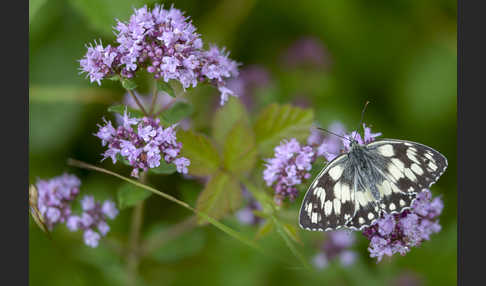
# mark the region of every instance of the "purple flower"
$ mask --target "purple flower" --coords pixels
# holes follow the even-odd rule
[[[266,159],[265,169],[263,173],[263,177],[266,182],[267,186],[273,186],[275,193],[275,200],[279,205],[284,198],[288,196],[290,200],[294,200],[296,197],[298,192],[294,185],[301,184],[303,179],[308,179],[310,175],[309,171],[312,167],[312,163],[315,159],[315,154],[312,148],[308,146],[300,146],[299,142],[293,138],[289,141],[285,140],[281,142],[281,144],[275,148],[275,157]]]
[[[431,192],[426,189],[417,195],[416,199],[413,203],[411,209],[408,209],[399,214],[387,214],[380,218],[371,226],[364,229],[363,233],[370,241],[369,249],[370,257],[376,257],[378,262],[382,259],[384,255],[391,256],[396,253],[403,255],[410,251],[411,247],[419,246],[424,240],[429,240],[431,234],[439,232],[441,228],[437,218],[440,214],[443,208],[443,204],[439,197],[435,198],[431,201]]]
[[[343,140],[343,143],[346,151],[350,151],[350,140],[354,139],[360,144],[367,144],[374,141],[376,137],[378,137],[382,135],[383,134],[379,132],[377,133],[371,133],[371,129],[368,127],[363,123],[364,134],[364,138],[362,138],[360,134],[356,131],[354,131],[349,134],[345,135],[345,137],[349,140]]]
[[[84,239],[85,244],[90,247],[95,248],[98,246],[99,240],[101,238],[100,234],[91,229],[87,229],[84,233],[83,237]]]
[[[321,134],[324,132],[312,127],[311,134],[308,138],[308,143],[316,148],[316,152],[317,156],[321,156],[325,157],[327,161],[332,161],[336,157],[344,150],[343,139],[331,134]],[[345,134],[345,129],[343,125],[338,122],[333,122],[328,128],[328,130],[336,134],[344,136]]]
[[[160,120],[147,117],[141,119],[135,118],[131,118],[126,110],[122,119],[121,117],[121,123],[111,136],[106,136],[101,130],[106,130],[106,126],[111,126],[111,122],[105,120],[105,126],[98,125],[100,129],[95,135],[102,140],[102,146],[107,145],[108,149],[103,153],[103,160],[110,157],[115,164],[117,160],[117,155],[123,157],[134,168],[131,175],[137,177],[140,170],[146,171],[150,168],[155,168],[159,166],[162,159],[169,163],[174,163],[179,173],[187,173],[187,168],[190,164],[189,159],[182,157],[178,157],[182,146],[177,140],[175,130],[175,125],[168,127],[164,129],[160,124]]]
[[[87,74],[90,79],[90,82],[96,82],[101,86],[101,80],[107,76],[114,73],[114,67],[117,63],[116,64],[116,59],[118,56],[117,50],[109,45],[103,49],[102,43],[98,44],[95,41],[95,46],[91,45],[87,46],[87,52],[84,58],[80,60],[81,71]]]
[[[318,268],[323,268],[333,261],[337,260],[341,265],[346,267],[351,265],[355,262],[357,258],[357,253],[349,249],[355,244],[355,238],[354,233],[348,231],[342,230],[336,230],[338,231],[333,231],[326,234],[326,238],[322,244],[320,252],[315,256],[314,261],[314,265]]]
[[[118,212],[113,201],[107,200],[102,203],[95,201],[94,196],[84,196],[81,202],[81,204],[83,211],[80,216],[74,215],[68,218],[67,225],[69,230],[73,231],[84,230],[84,240],[85,244],[91,247],[97,247],[99,239],[107,234],[110,228],[106,222],[107,218],[113,219],[117,216]]]
[[[38,204],[37,206],[42,217],[44,218],[46,225],[50,231],[57,224],[66,222],[71,214],[71,203],[79,193],[79,188],[81,184],[80,180],[76,176],[64,173],[66,174],[48,180],[38,180],[36,184],[38,192]]]
[[[156,4],[153,9],[149,9],[145,6],[139,9],[135,9],[133,14],[127,22],[118,21],[115,27],[116,41],[119,45],[115,47],[108,46],[105,48],[95,43],[95,47],[89,46],[86,56],[80,61],[82,70],[88,74],[91,80],[99,83],[108,75],[116,74],[126,78],[133,78],[137,71],[145,69],[157,79],[161,79],[165,81],[174,80],[180,82],[183,88],[196,87],[199,82],[207,81],[218,87],[224,98],[235,93],[223,88],[227,79],[238,75],[238,63],[228,58],[229,53],[214,46],[210,46],[209,50],[203,50],[203,43],[193,24],[181,11],[172,7],[168,10]]]

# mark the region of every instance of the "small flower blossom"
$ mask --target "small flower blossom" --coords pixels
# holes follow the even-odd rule
[[[275,157],[266,159],[265,169],[263,173],[263,177],[266,182],[267,186],[273,186],[275,193],[275,201],[279,204],[288,196],[290,200],[294,200],[297,197],[298,191],[295,186],[302,183],[302,180],[310,177],[311,164],[315,159],[315,154],[311,146],[301,146],[295,138],[293,138],[289,141],[285,140],[281,142],[281,144],[275,148]]]
[[[107,144],[108,148],[103,155],[103,160],[110,157],[115,164],[117,161],[117,155],[119,155],[129,162],[130,165],[134,168],[131,175],[137,178],[140,170],[146,171],[150,168],[155,168],[159,166],[162,159],[168,163],[174,163],[179,173],[186,174],[190,162],[187,158],[179,157],[182,144],[176,140],[175,125],[168,127],[164,129],[160,124],[160,120],[147,117],[140,119],[130,117],[126,110],[121,122],[112,136],[104,136],[103,131],[107,125],[111,126],[111,122],[105,120],[105,126],[99,126],[100,131],[94,135],[102,140],[102,145]]]
[[[107,76],[114,73],[114,65],[116,64],[116,60],[119,56],[116,49],[110,46],[103,47],[101,43],[99,44],[95,42],[94,46],[92,45],[87,46],[87,52],[84,58],[80,60],[81,71],[87,74],[90,79],[90,82],[96,82],[101,86],[101,80]]]
[[[203,43],[189,17],[185,17],[181,11],[172,7],[164,10],[163,6],[155,5],[154,9],[149,9],[145,6],[139,9],[135,9],[133,14],[127,22],[118,21],[114,28],[118,45],[114,47],[108,46],[104,49],[102,45],[89,46],[86,55],[80,62],[82,71],[87,73],[90,78],[91,82],[95,81],[99,84],[102,79],[109,75],[120,75],[125,78],[133,78],[137,71],[144,69],[156,78],[166,81],[175,80],[181,83],[183,88],[196,87],[199,82],[207,81],[218,87],[221,93],[223,104],[227,95],[237,95],[225,87],[227,79],[238,76],[238,64],[229,58],[229,53],[213,45],[207,50],[203,50]]]
[[[365,229],[363,233],[370,241],[369,249],[370,257],[376,257],[378,262],[382,259],[384,255],[391,256],[396,253],[403,255],[410,251],[411,247],[419,246],[424,240],[429,240],[431,234],[439,232],[441,229],[437,218],[441,213],[443,206],[442,200],[438,197],[432,200],[430,191],[426,189],[417,195],[416,199],[413,203],[411,209],[406,210],[399,214],[387,214],[380,218],[371,226]]]
[[[66,222],[71,214],[71,202],[76,198],[79,193],[80,181],[76,176],[67,174],[62,175],[48,180],[38,180],[36,184],[38,192],[38,204],[37,206],[41,215],[44,219],[47,227],[50,231],[57,224]]]
[[[341,265],[346,267],[352,265],[356,261],[357,257],[357,253],[349,249],[355,244],[355,238],[354,233],[349,232],[344,230],[336,230],[338,231],[329,232],[326,237],[321,247],[321,251],[314,257],[313,262],[316,267],[320,269],[324,268],[330,263],[335,260],[339,261]]]
[[[84,196],[81,202],[83,213],[79,216],[71,216],[67,222],[67,227],[72,231],[84,230],[84,235],[83,235],[85,244],[91,247],[97,247],[99,239],[107,234],[110,228],[106,222],[106,218],[113,219],[117,216],[118,212],[113,202],[109,200],[104,201],[103,204],[94,200],[94,196]]]

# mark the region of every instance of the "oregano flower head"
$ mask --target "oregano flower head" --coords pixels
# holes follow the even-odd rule
[[[370,257],[376,257],[378,262],[382,259],[384,255],[391,256],[396,253],[403,255],[410,251],[411,247],[417,247],[424,241],[429,240],[431,234],[439,232],[441,228],[437,218],[443,210],[443,203],[440,197],[432,198],[430,190],[426,189],[418,194],[410,209],[406,210],[399,214],[386,214],[372,225],[364,230],[363,233],[370,241],[369,247]]]
[[[198,83],[207,81],[216,86],[221,94],[221,105],[225,103],[229,95],[236,96],[234,92],[226,87],[226,79],[238,76],[238,64],[229,58],[229,52],[214,45],[210,46],[208,50],[203,49],[203,41],[188,17],[184,16],[183,12],[175,8],[165,9],[157,4],[152,10],[145,6],[139,9],[135,9],[133,14],[127,22],[118,21],[114,28],[118,45],[113,47],[109,45],[105,47],[100,43],[87,46],[88,51],[80,61],[81,71],[86,73],[91,82],[101,84],[101,80],[113,76],[120,76],[124,78],[133,78],[138,71],[143,70],[153,74],[154,78],[168,82],[172,80],[178,81],[184,89],[191,87],[196,87]]]
[[[160,125],[160,119],[155,119],[148,117],[139,118],[131,117],[126,110],[121,120],[121,124],[115,129],[110,121],[104,120],[105,125],[99,125],[99,131],[94,135],[102,140],[102,146],[107,146],[108,148],[103,154],[103,160],[107,158],[111,158],[113,163],[117,162],[119,156],[128,162],[133,168],[131,175],[137,178],[140,170],[146,171],[150,168],[155,168],[160,166],[162,160],[169,164],[174,163],[179,173],[186,174],[188,171],[187,167],[191,164],[188,158],[178,156],[183,145],[177,141],[175,130],[176,124],[165,128]]]

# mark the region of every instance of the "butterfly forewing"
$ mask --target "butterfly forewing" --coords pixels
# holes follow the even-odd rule
[[[409,141],[390,139],[383,139],[371,143],[367,145],[368,150],[375,152],[389,160],[386,171],[387,177],[390,181],[395,182],[396,186],[402,191],[408,193],[412,192],[416,193],[425,188],[429,188],[432,184],[436,182],[443,173],[447,167],[447,159],[437,151],[425,145]]]
[[[414,142],[390,139],[376,141],[340,156],[328,164],[324,170],[314,179],[305,196],[300,211],[300,226],[305,229],[325,231],[337,229],[343,227],[358,230],[370,225],[384,213],[399,213],[405,209],[410,208],[418,193],[436,182],[447,166],[447,160],[442,154],[427,146]]]
[[[342,227],[346,221],[350,219],[354,213],[354,193],[351,181],[347,180],[342,176],[347,162],[347,155],[343,154],[332,161],[318,174],[311,184],[305,196],[300,210],[299,221],[301,227],[305,229],[317,231],[333,230]]]

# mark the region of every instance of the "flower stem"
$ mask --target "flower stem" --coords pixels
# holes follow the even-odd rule
[[[152,100],[150,109],[149,114],[151,115],[155,114],[154,113],[156,102],[158,95],[157,83],[158,82],[154,81],[154,86]]]
[[[128,276],[127,283],[128,286],[132,286],[137,285],[138,267],[140,260],[140,243],[139,245],[141,228],[142,228],[143,217],[144,199],[137,204],[133,210],[132,215],[132,220],[128,247],[127,264],[127,272]],[[146,183],[146,172],[142,172],[140,176],[140,183]]]
[[[127,89],[127,91],[134,99],[136,103],[140,109],[144,114],[144,115],[148,117],[149,116],[142,104],[139,100],[138,98],[132,90]]]

